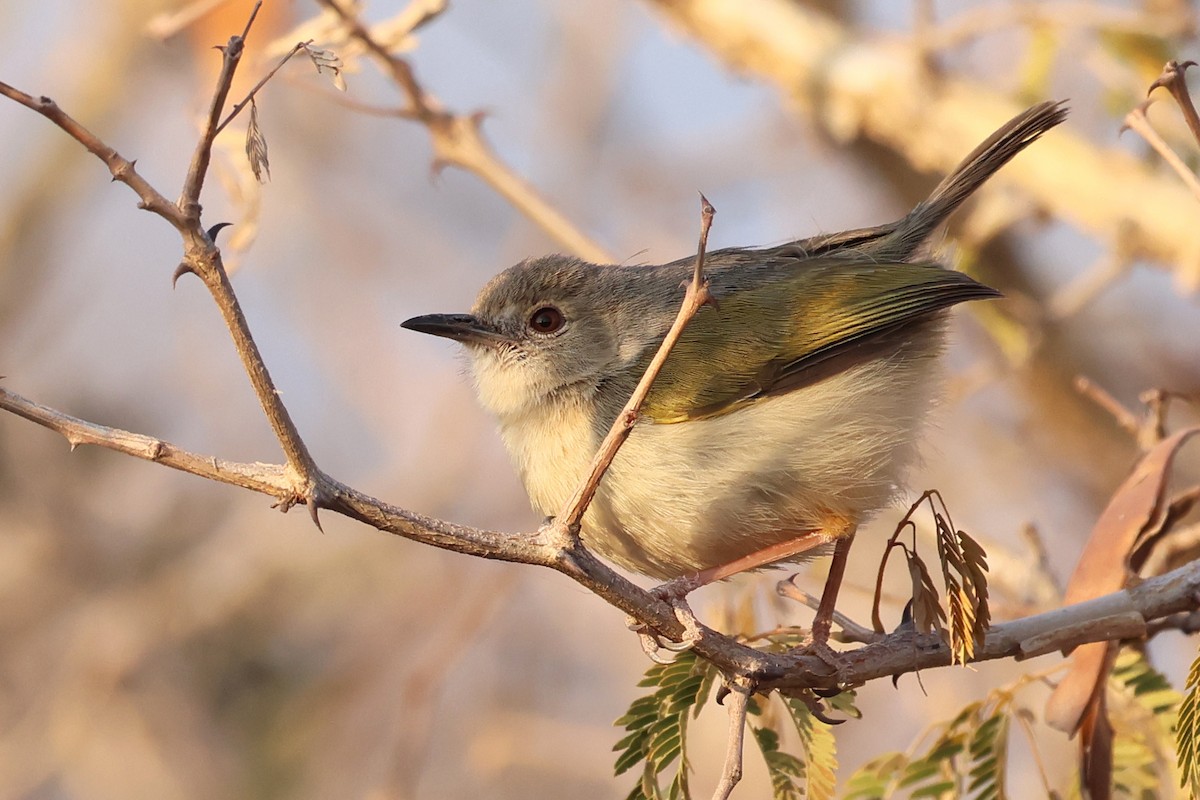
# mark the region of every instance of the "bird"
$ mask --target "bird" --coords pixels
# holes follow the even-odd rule
[[[691,318],[648,393],[630,436],[614,457],[580,523],[581,542],[619,566],[677,588],[680,598],[695,587],[745,571],[833,551],[833,560],[812,628],[813,646],[824,646],[855,530],[902,494],[906,472],[916,462],[923,420],[937,396],[948,311],[959,303],[1000,297],[999,292],[930,258],[925,244],[948,216],[1013,157],[1067,117],[1065,103],[1049,101],[1032,106],[997,129],[905,216],[886,225],[818,235],[773,246],[713,250],[703,264],[713,303]],[[548,516],[558,512],[587,475],[594,453],[642,376],[676,316],[695,256],[660,265],[603,265],[556,253],[524,260],[498,274],[480,290],[470,313],[420,315],[402,322],[404,328],[457,341],[465,347],[478,401],[492,414],[534,508]]]

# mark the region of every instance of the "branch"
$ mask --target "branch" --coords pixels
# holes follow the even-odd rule
[[[198,224],[200,212],[199,198],[211,159],[212,146],[216,136],[222,111],[232,85],[234,74],[244,51],[244,40],[261,6],[262,0],[255,3],[242,35],[233,35],[224,47],[219,48],[223,56],[222,67],[210,105],[204,128],[195,149],[178,203],[190,222]]]
[[[728,686],[730,690],[725,699],[728,711],[729,721],[726,758],[723,765],[721,777],[714,793],[713,800],[728,800],[733,790],[742,778],[744,741],[749,699],[754,690],[753,684],[745,681],[735,681]]]
[[[1152,83],[1148,94],[1156,88],[1162,87],[1167,88],[1178,105],[1191,132],[1195,141],[1200,145],[1200,118],[1188,92],[1185,75],[1187,67],[1196,66],[1196,62],[1192,61],[1179,62],[1172,60],[1167,62],[1159,78]]]
[[[287,62],[297,53],[311,43],[310,40],[305,42],[298,42],[280,60],[248,93],[245,98],[234,106],[226,117],[217,125],[214,136],[219,134],[253,99],[256,95]]]
[[[1200,181],[1175,152],[1159,135],[1150,124],[1145,110],[1152,101],[1146,100],[1125,115],[1123,128],[1132,129],[1144,139],[1176,173],[1196,198],[1200,200]]]
[[[104,143],[87,129],[67,114],[51,98],[43,96],[36,98],[0,81],[0,93],[46,117],[106,164],[114,180],[125,184],[140,197],[139,208],[153,212],[164,219],[181,232],[186,229],[186,223],[177,206],[156,190],[136,171],[134,162],[124,158],[115,150]]]
[[[672,325],[636,387],[612,425],[597,451],[587,477],[576,492],[564,506],[556,520],[573,536],[604,475],[620,447],[629,436],[638,418],[639,411],[671,351],[681,336],[688,323],[703,306],[713,302],[703,270],[707,241],[715,210],[706,198],[701,194],[701,229],[692,281],[687,286],[683,303]]]
[[[372,35],[355,14],[345,8],[340,0],[318,0],[319,4],[337,14],[351,37],[361,43],[407,97],[408,108],[398,116],[415,120],[426,128],[431,138],[435,155],[434,167],[455,166],[471,172],[484,181],[566,250],[586,260],[598,263],[612,263],[616,260],[603,248],[589,238],[497,157],[483,136],[481,130],[482,113],[456,114],[444,109],[436,97],[423,89],[408,61],[392,53]]]
[[[1092,642],[1144,638],[1149,631],[1147,623],[1200,609],[1200,560],[1133,587],[1080,603],[992,626],[971,663],[1007,658],[1022,660]],[[903,632],[890,635],[880,642],[840,654],[843,664],[838,676],[846,685],[860,685],[878,678],[951,665],[951,649],[936,636]],[[814,657],[800,657],[799,662],[813,661],[781,679],[762,681],[759,690],[811,688],[818,685],[812,682],[822,662]]]

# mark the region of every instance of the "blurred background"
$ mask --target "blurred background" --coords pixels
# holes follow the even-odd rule
[[[1072,97],[1072,118],[1016,161],[952,227],[939,252],[1007,293],[1005,301],[956,311],[946,390],[912,489],[940,488],[958,525],[986,543],[992,556],[994,617],[1005,618],[1053,606],[1098,513],[1137,457],[1136,441],[1073,382],[1082,373],[1131,410],[1150,388],[1199,392],[1196,201],[1136,134],[1117,132],[1168,58],[1197,58],[1196,9],[1185,1],[733,2],[743,22],[782,12],[844,37],[827,69],[801,74],[753,43],[739,57],[730,26],[688,15],[730,4],[459,0],[397,45],[425,89],[455,113],[486,112],[482,127],[496,157],[616,262],[667,261],[694,251],[699,189],[717,206],[711,247],[764,244],[897,219],[988,132],[1030,101]],[[280,515],[267,499],[92,447],[70,453],[63,438],[7,414],[0,428],[0,796],[28,798],[624,797],[633,777],[611,778],[613,720],[625,711],[647,662],[619,613],[558,574],[445,554],[324,514],[322,536],[302,511]],[[385,111],[406,104],[396,85],[319,24],[316,3],[266,0],[231,97],[239,99],[291,43],[312,37],[345,58],[345,94],[299,56],[258,95],[259,123],[269,145],[271,181],[258,187],[244,162],[244,117],[226,131],[203,197],[206,223],[235,222],[222,236],[238,293],[279,389],[320,465],[338,479],[403,507],[470,525],[522,532],[538,525],[489,419],[476,406],[454,345],[399,329],[415,313],[465,311],[487,278],[515,261],[563,246],[469,170],[435,171],[426,129]],[[170,279],[181,252],[178,237],[76,143],[33,112],[3,100],[0,114],[0,371],[7,389],[82,418],[162,438],[188,449],[242,462],[282,460],[209,297],[195,278]],[[0,5],[0,80],[55,101],[136,165],[165,196],[177,197],[221,56],[212,48],[242,30],[251,2],[8,0]],[[1025,664],[995,663],[870,685],[859,693],[866,720],[837,728],[843,775],[1018,675],[1055,666],[1052,655]],[[729,631],[807,623],[812,612],[773,600],[774,572],[707,589],[695,605],[701,617]],[[860,534],[840,608],[865,622],[882,543],[904,510],[898,506]],[[691,743],[700,795],[715,781],[724,747],[725,713],[716,707],[700,716]],[[1197,150],[1162,90],[1150,121],[1190,164]],[[1196,643],[1169,633],[1152,643],[1154,662],[1178,683]],[[1059,733],[1037,732],[1053,782],[1071,772],[1073,747]],[[749,751],[743,798],[769,792],[762,764]],[[370,0],[360,10],[367,24],[394,20],[405,4]],[[1010,774],[1013,797],[1043,792],[1033,769]],[[800,584],[819,593],[824,563],[801,569]],[[937,125],[909,124],[902,115],[937,106]],[[1046,692],[1033,687],[1022,704],[1038,715]],[[1029,761],[1030,742],[1014,734],[1014,759]],[[887,594],[902,604],[907,580],[896,574]],[[1195,411],[1179,404],[1170,424],[1195,422]],[[814,38],[782,42],[802,54]],[[767,22],[781,36],[802,28]],[[1178,468],[1196,478],[1194,455]]]

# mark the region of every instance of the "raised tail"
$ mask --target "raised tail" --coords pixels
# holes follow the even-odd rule
[[[1064,121],[1069,111],[1063,101],[1047,101],[1029,108],[1000,127],[961,161],[957,167],[936,187],[927,199],[916,206],[898,225],[894,257],[908,258],[948,216],[985,182],[1016,155],[1049,130]]]
[[[986,181],[1017,154],[1036,140],[1044,133],[1064,121],[1069,111],[1063,101],[1048,101],[1030,107],[1000,127],[963,159],[955,169],[936,187],[930,195],[901,220],[882,226],[821,235],[782,246],[797,249],[810,257],[827,254],[856,253],[883,261],[902,261],[910,259],[940,224]]]

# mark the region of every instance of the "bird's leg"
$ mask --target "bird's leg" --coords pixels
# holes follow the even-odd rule
[[[848,532],[837,538],[827,579],[811,628],[811,648],[822,651],[830,651],[828,643],[836,601],[844,575],[850,549],[856,529],[852,526]]]
[[[654,636],[652,641],[660,647],[673,650],[686,649],[700,639],[699,622],[685,600],[686,596],[698,588],[733,576],[739,573],[765,566],[794,557],[828,543],[832,537],[824,533],[809,533],[765,548],[725,564],[681,576],[670,580],[651,590],[652,594],[671,605],[677,618],[684,627],[685,633],[680,643],[667,643]],[[647,642],[643,638],[643,648],[651,658],[656,658],[647,647]],[[654,635],[639,631],[649,636]]]

